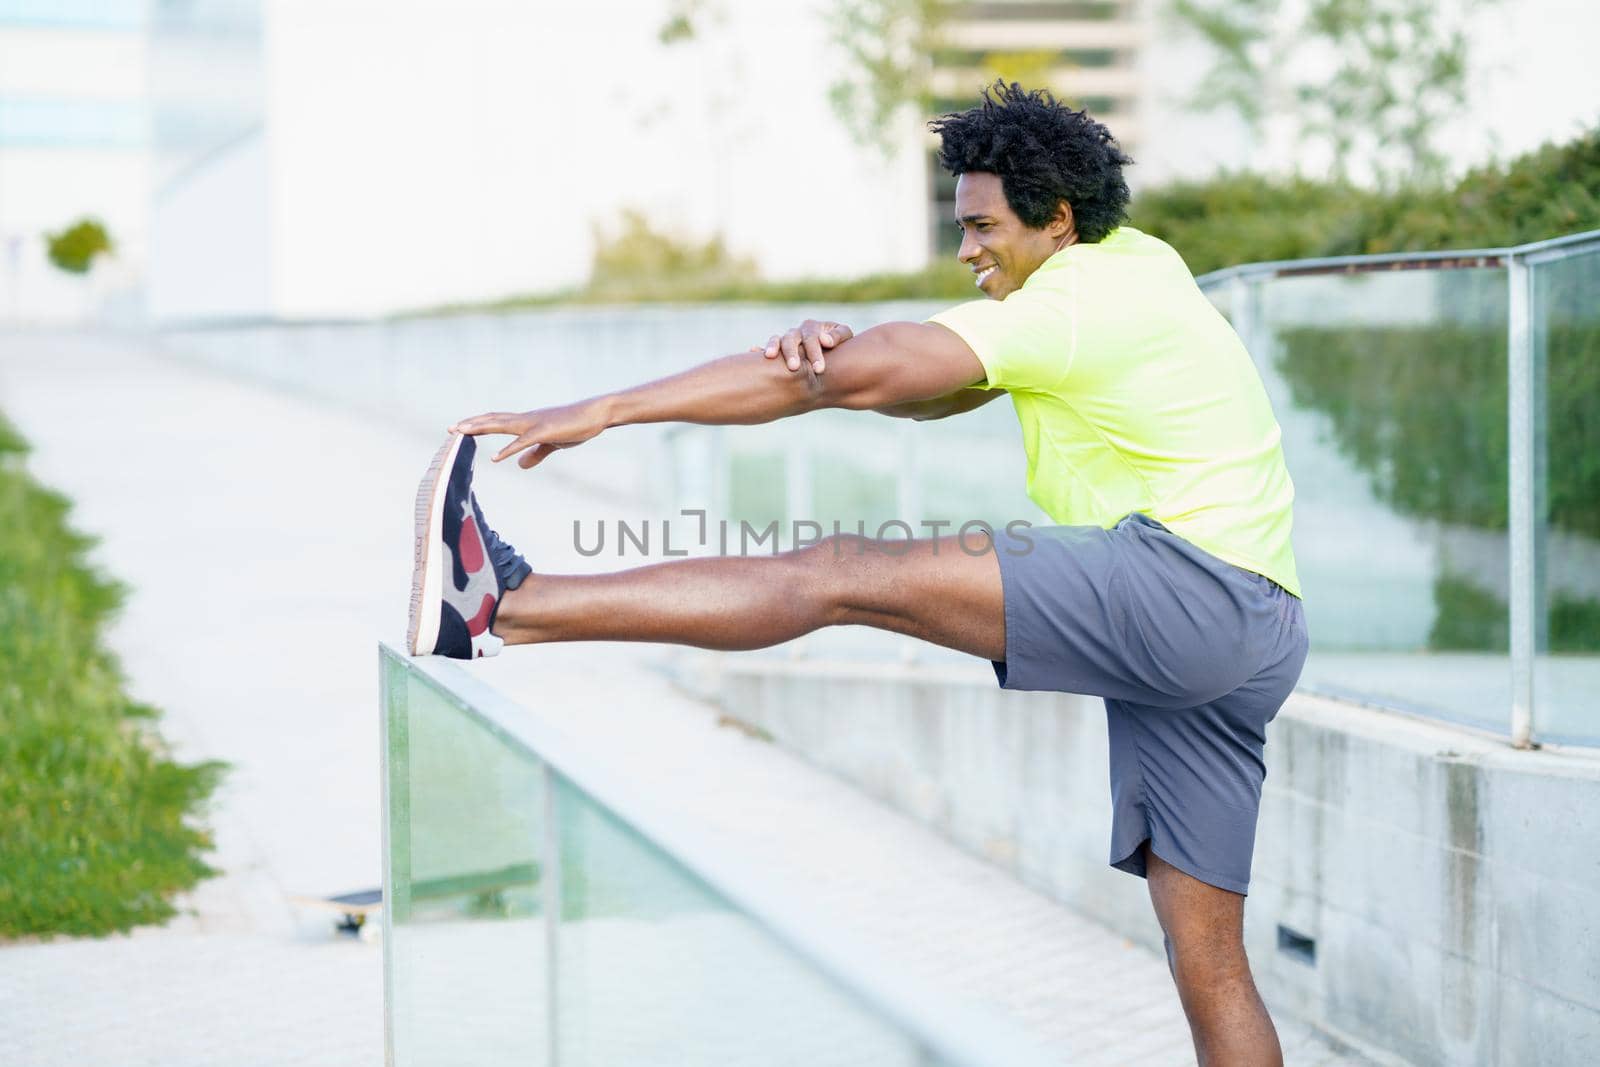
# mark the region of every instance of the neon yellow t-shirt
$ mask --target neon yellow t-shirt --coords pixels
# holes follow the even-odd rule
[[[1141,511],[1225,562],[1265,575],[1298,597],[1300,590],[1290,538],[1294,494],[1281,449],[1281,434],[1258,373],[1238,336],[1197,287],[1181,257],[1166,243],[1123,225],[1095,244],[1075,244],[1056,252],[1004,301],[981,300],[960,305],[931,317],[966,340],[985,368],[988,387],[1010,392],[1020,423],[1028,460],[1028,494],[1057,524],[1111,526],[1130,512]]]

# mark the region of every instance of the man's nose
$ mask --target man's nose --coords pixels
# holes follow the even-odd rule
[[[969,231],[963,235],[957,254],[959,262],[970,263],[976,260],[981,252],[981,248],[971,234]]]

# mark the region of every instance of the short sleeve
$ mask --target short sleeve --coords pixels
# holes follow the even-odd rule
[[[968,344],[986,371],[986,383],[981,387],[1019,391],[1047,391],[1061,382],[1069,370],[1073,354],[1074,336],[1071,320],[1057,293],[1020,289],[1001,301],[977,300],[945,310],[925,320],[951,329]]]

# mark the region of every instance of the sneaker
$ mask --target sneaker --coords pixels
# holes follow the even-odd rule
[[[500,600],[507,590],[517,588],[532,570],[523,558],[489,528],[472,491],[472,471],[476,448],[474,437],[453,434],[435,456],[419,487],[415,515],[415,561],[407,640],[410,653],[415,656],[435,654],[467,659],[497,655],[504,643],[492,630]]]

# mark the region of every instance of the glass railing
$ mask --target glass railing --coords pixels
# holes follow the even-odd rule
[[[1519,683],[1527,688],[1534,736],[1545,741],[1600,745],[1600,239],[1529,252],[1521,284],[1529,314],[1524,393],[1516,399],[1527,425],[1511,420],[1525,451],[1518,456],[1528,487],[1521,495],[1527,572],[1519,593],[1531,617],[1512,626],[1524,644],[1513,646],[1513,655],[1532,661],[1531,671]]]
[[[1050,522],[1025,493],[1020,432],[1010,405],[1001,400],[953,420],[925,423],[846,411],[822,411],[797,419],[756,427],[673,427],[666,433],[671,474],[660,505],[669,512],[685,508],[706,510],[709,535],[689,548],[710,554],[753,555],[772,553],[835,534],[854,534],[887,541],[970,532],[983,524],[999,531],[1015,520],[1043,526]],[[936,664],[966,660],[961,654],[887,632],[858,627],[825,629],[773,649],[739,654],[746,658],[814,658],[826,660]],[[931,315],[937,304],[917,310]]]
[[[1203,279],[1255,358],[1283,432],[1283,448],[1296,489],[1294,539],[1313,647],[1300,681],[1303,689],[1431,714],[1489,730],[1508,731],[1511,684],[1506,619],[1509,568],[1507,436],[1507,271],[1487,257],[1453,269],[1314,272],[1303,266],[1256,274],[1241,271],[1218,283]]]
[[[1448,253],[1349,257],[1248,265],[1202,277],[1200,283],[1243,336],[1273,397],[1297,491],[1295,537],[1313,644],[1301,687],[1369,703],[1441,717],[1506,735],[1515,742],[1600,744],[1600,476],[1600,232],[1516,247]]]
[[[435,659],[413,660],[386,646],[380,648],[384,771],[385,1012],[388,1062],[395,1065],[782,1065],[1020,1065],[1055,1062],[1008,1025],[931,991],[837,937],[791,887],[768,883],[759,871],[742,866],[541,723],[533,710],[501,696],[455,665]]]
[[[1246,265],[1202,277],[1199,284],[1244,338],[1271,396],[1296,490],[1294,541],[1313,646],[1301,688],[1335,697],[1440,718],[1528,742],[1600,743],[1600,232],[1519,247],[1450,253],[1350,257]],[[712,514],[760,526],[777,519],[788,533],[795,517],[843,518],[847,532],[896,516],[927,537],[922,519],[1046,521],[1024,496],[1020,441],[1010,406],[1000,402],[956,419],[921,426],[839,412],[759,429],[690,428],[673,434],[674,500],[708,501]],[[775,655],[940,660],[945,653],[888,635],[821,633]]]

